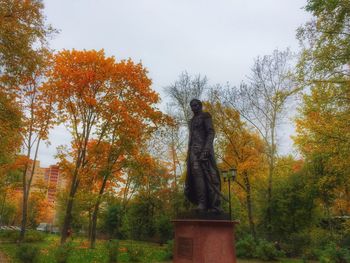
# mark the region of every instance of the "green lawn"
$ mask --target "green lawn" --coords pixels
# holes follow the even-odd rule
[[[157,244],[135,241],[119,241],[119,251],[118,262],[134,262],[130,257],[130,255],[127,251],[128,249],[134,251],[133,255],[141,254],[142,260],[136,262],[145,262],[149,263],[154,262],[158,262],[171,263],[172,261],[167,257],[166,246],[161,246]],[[72,242],[72,249],[69,254],[68,263],[83,262],[90,263],[97,262],[95,263],[108,262],[108,250],[106,246],[106,241],[97,241],[96,249],[89,249],[88,243],[86,239],[76,238]],[[55,256],[59,242],[59,237],[54,235],[47,235],[45,241],[33,243],[30,243],[31,246],[37,246],[40,250],[40,256],[38,259],[37,263],[50,263],[55,262]],[[21,262],[16,257],[16,252],[18,248],[18,245],[13,243],[0,243],[0,252],[1,252],[7,255],[11,262],[17,263]],[[293,263],[302,262],[301,260],[295,259],[282,259],[278,261],[273,262]],[[264,261],[239,259],[237,263],[260,263]]]
[[[119,241],[119,262],[130,262],[130,256],[127,250],[135,250],[134,254],[141,254],[142,260],[144,262],[166,262],[167,259],[166,246],[161,246],[156,244],[134,241]],[[108,262],[108,251],[106,247],[106,241],[97,241],[96,245],[96,249],[89,249],[89,245],[86,239],[76,238],[72,242],[72,249],[69,254],[68,263],[81,262]],[[56,250],[59,245],[59,237],[54,235],[47,235],[45,241],[29,243],[31,246],[40,248],[40,256],[37,262],[40,263],[50,263],[55,262],[55,256]],[[18,248],[18,245],[13,243],[0,243],[0,251],[7,255],[11,262],[19,262],[16,258],[16,252]]]

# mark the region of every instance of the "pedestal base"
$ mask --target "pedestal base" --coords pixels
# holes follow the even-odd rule
[[[174,256],[173,263],[236,263],[234,236],[234,227],[237,222],[224,220],[210,220],[180,219],[172,221],[175,225],[175,235]]]

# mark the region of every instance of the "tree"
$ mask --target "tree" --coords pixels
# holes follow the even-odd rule
[[[26,76],[35,70],[37,65],[42,63],[46,58],[42,56],[41,51],[47,49],[47,39],[58,31],[46,24],[45,17],[43,13],[44,6],[42,0],[21,1],[23,0],[0,0],[0,71],[1,81],[7,82],[11,80],[12,84],[20,82],[19,76]]]
[[[191,100],[195,98],[200,99],[204,92],[207,87],[207,79],[204,75],[202,78],[199,74],[195,76],[190,76],[186,71],[179,75],[178,80],[171,85],[165,88],[165,92],[170,98],[172,103],[174,104],[177,111],[175,114],[176,118],[180,121],[181,125],[188,125],[192,115],[192,113],[189,105]]]
[[[20,83],[18,95],[23,114],[23,125],[22,130],[23,144],[22,148],[25,152],[27,162],[23,170],[22,182],[23,192],[23,205],[21,231],[20,240],[24,238],[27,219],[27,210],[32,180],[36,166],[38,153],[41,142],[48,139],[49,130],[55,125],[54,116],[55,118],[55,111],[52,103],[51,94],[44,91],[45,87],[42,84],[43,77],[49,67],[49,63],[47,61],[45,64],[37,65],[37,70],[27,77]]]
[[[297,36],[302,46],[302,51],[298,66],[299,70],[300,80],[303,81],[302,85],[308,85],[315,81],[329,81],[341,83],[344,81],[348,83],[350,75],[350,31],[349,18],[350,20],[349,0],[336,0],[332,1],[316,0],[308,0],[305,9],[315,17],[303,26],[299,28]]]
[[[272,196],[273,177],[275,168],[275,163],[278,151],[277,144],[277,127],[284,115],[287,101],[294,94],[299,90],[293,79],[291,63],[292,55],[289,50],[283,51],[275,50],[272,54],[257,58],[252,68],[252,72],[249,78],[248,84],[242,83],[238,89],[231,88],[226,91],[224,103],[233,107],[238,110],[241,116],[258,132],[265,142],[267,148],[266,153],[269,165],[269,170],[267,192],[267,203],[270,203]],[[270,223],[271,208],[267,208],[267,223]]]
[[[350,209],[350,192],[348,176],[350,172],[347,164],[349,160],[349,136],[350,110],[349,106],[350,98],[350,27],[349,23],[350,13],[349,0],[322,1],[318,0],[308,0],[305,9],[311,13],[314,17],[311,21],[299,28],[297,36],[303,47],[299,61],[298,68],[300,87],[309,88],[309,92],[304,94],[303,103],[299,108],[299,115],[296,120],[297,134],[294,138],[295,142],[308,162],[318,163],[324,175],[323,179],[320,178],[320,183],[331,187],[320,187],[326,189],[325,194],[326,198],[323,202],[329,215],[331,207],[335,208],[335,203],[339,207],[332,213],[339,214],[346,214]],[[333,195],[339,193],[338,198]]]
[[[61,243],[65,242],[71,219],[74,197],[77,191],[85,169],[90,161],[87,154],[88,143],[92,138],[97,141],[96,146],[99,146],[104,139],[111,144],[110,159],[104,180],[105,184],[113,170],[113,163],[118,160],[123,138],[136,138],[140,133],[139,129],[155,129],[155,124],[162,114],[154,106],[159,100],[158,95],[150,89],[151,81],[147,76],[147,72],[141,64],[134,64],[131,60],[116,62],[113,57],[105,57],[103,50],[99,51],[70,51],[64,50],[54,56],[54,65],[49,75],[49,79],[47,83],[49,93],[54,95],[60,115],[61,121],[68,122],[73,136],[74,164],[71,179],[71,185],[62,232]],[[101,193],[102,195],[104,187],[102,183]],[[130,140],[125,140],[126,145]]]
[[[166,211],[170,211],[171,199],[171,190],[169,187],[169,180],[171,179],[171,175],[163,162],[154,158],[146,153],[141,153],[138,157],[137,163],[138,165],[134,167],[135,175],[135,185],[137,188],[137,192],[130,204],[129,215],[129,222],[131,225],[130,233],[133,238],[142,240],[154,238],[158,230],[161,235],[165,234],[166,230],[162,226],[162,222],[156,220],[166,215]],[[158,222],[160,225],[156,226]]]
[[[21,132],[21,119],[22,115],[20,111],[18,110],[18,106],[16,102],[10,99],[10,97],[4,93],[5,92],[0,91],[0,138],[1,136],[0,145],[0,177],[1,179],[5,177],[9,167],[8,166],[14,161],[15,157],[19,150],[22,140],[20,130]]]
[[[253,213],[252,186],[254,179],[260,171],[264,171],[265,163],[266,159],[264,155],[265,151],[265,145],[264,143],[257,133],[249,131],[247,125],[241,121],[239,112],[233,108],[224,106],[214,98],[214,102],[205,104],[205,108],[211,113],[216,131],[217,137],[217,143],[220,147],[221,151],[220,159],[222,163],[220,165],[222,169],[227,170],[233,167],[237,169],[238,176],[235,181],[244,193],[245,197],[245,203],[251,235],[256,238],[255,222]]]
[[[27,219],[27,208],[31,182],[35,166],[35,161],[41,140],[46,139],[50,123],[51,114],[50,105],[42,102],[47,102],[47,99],[42,97],[40,93],[40,87],[46,67],[49,53],[47,39],[56,32],[50,25],[46,25],[43,13],[44,4],[39,0],[32,1],[8,0],[2,0],[0,6],[0,87],[13,97],[13,99],[19,102],[23,115],[23,123],[22,136],[27,158],[27,163],[23,171],[22,181],[23,191],[23,207],[20,240],[24,238]],[[34,151],[34,161],[30,162],[32,151]]]
[[[303,233],[305,230],[315,226],[317,222],[317,204],[316,200],[317,196],[317,187],[314,179],[310,172],[309,165],[300,166],[300,161],[296,160],[290,156],[285,157],[279,158],[278,157],[276,165],[276,179],[274,183],[275,193],[273,196],[271,206],[273,207],[272,220],[272,229],[271,229],[274,240],[280,240],[286,242],[290,242],[292,246],[297,247],[298,245],[298,241],[293,239],[294,236],[299,233]]]
[[[153,105],[152,99],[148,96],[152,93],[151,89],[149,94],[145,94],[138,103],[143,104],[143,108],[129,107],[126,104],[123,112],[117,111],[110,111],[103,116],[102,124],[103,128],[108,126],[105,139],[108,143],[104,144],[99,144],[105,146],[103,150],[98,153],[102,153],[106,156],[95,160],[102,166],[99,171],[99,175],[102,179],[102,183],[99,189],[98,196],[94,206],[92,228],[91,248],[95,248],[96,232],[97,218],[100,204],[107,185],[112,183],[112,178],[120,177],[122,169],[127,166],[126,160],[133,159],[138,154],[139,148],[142,148],[142,144],[148,139],[157,126],[161,126],[169,123],[169,119],[164,116],[158,111],[152,107]],[[136,95],[134,98],[130,97],[133,102],[137,102],[140,97]],[[119,97],[119,105],[123,102],[123,98]]]
[[[303,104],[299,109],[299,115],[296,120],[297,133],[294,140],[304,157],[309,161],[315,160],[316,157],[323,166],[322,172],[327,174],[327,184],[333,188],[326,191],[328,194],[325,193],[325,197],[331,194],[339,193],[339,201],[343,199],[343,205],[339,207],[337,214],[346,214],[350,212],[350,183],[349,179],[350,170],[348,166],[350,159],[349,149],[350,133],[349,129],[350,117],[350,109],[349,105],[350,97],[349,88],[345,85],[325,82],[316,84],[311,89],[311,94],[305,94],[303,98]],[[329,210],[332,203],[336,202],[333,197],[333,202],[324,202]],[[326,183],[325,179],[321,179]]]

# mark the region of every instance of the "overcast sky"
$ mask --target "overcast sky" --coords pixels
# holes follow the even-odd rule
[[[141,61],[148,70],[153,82],[153,88],[161,94],[162,100],[167,101],[162,91],[164,87],[175,81],[180,73],[185,70],[192,74],[207,75],[210,84],[229,82],[234,85],[240,83],[249,73],[255,57],[271,54],[274,49],[284,50],[288,47],[294,51],[298,51],[298,42],[295,37],[296,29],[312,17],[302,9],[307,0],[144,0],[44,0],[47,21],[61,31],[51,42],[51,47],[56,50],[67,49],[104,49],[107,55],[114,55],[118,60],[130,58],[137,62]],[[69,145],[71,139],[63,126],[52,131],[50,136],[51,146],[42,145],[39,158],[43,167],[56,163],[54,157],[57,145]],[[283,153],[291,150],[290,129],[287,125],[285,130],[281,131],[281,146]]]

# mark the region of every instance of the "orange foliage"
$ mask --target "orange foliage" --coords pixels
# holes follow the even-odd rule
[[[171,122],[154,105],[159,102],[159,95],[151,89],[151,81],[147,75],[147,71],[140,63],[136,64],[129,59],[118,62],[112,57],[106,57],[103,50],[98,51],[92,50],[86,51],[70,50],[64,50],[55,54],[53,66],[48,74],[48,80],[44,85],[46,93],[50,94],[58,109],[60,121],[68,123],[73,137],[71,157],[75,160],[72,165],[65,158],[66,153],[62,153],[60,157],[66,165],[71,176],[71,189],[69,202],[72,203],[80,183],[83,189],[99,195],[98,202],[105,190],[117,184],[126,160],[133,158],[135,149],[142,146],[144,142],[157,127]],[[67,226],[69,216],[66,216],[64,230]]]

